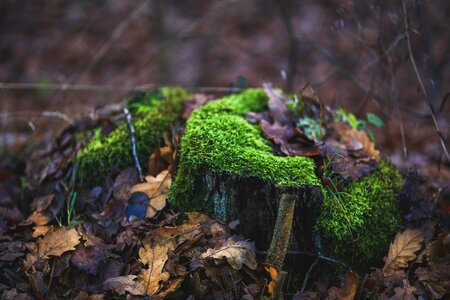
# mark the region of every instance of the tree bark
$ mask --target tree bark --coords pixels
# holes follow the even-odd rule
[[[288,240],[296,249],[313,251],[315,247],[315,241],[314,224],[320,212],[323,196],[319,187],[306,185],[295,187],[281,187],[272,181],[263,180],[257,177],[238,176],[230,173],[207,170],[203,170],[195,185],[195,194],[200,196],[206,204],[207,209],[220,219],[226,222],[236,220],[240,222],[236,229],[238,233],[255,241],[257,249],[264,251],[268,249],[273,236],[279,204],[282,197],[287,197],[295,203],[291,206],[293,230],[293,239]],[[274,235],[282,235],[288,233],[280,231]]]

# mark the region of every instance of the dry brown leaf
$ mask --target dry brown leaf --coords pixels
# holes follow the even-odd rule
[[[274,267],[270,266],[266,266],[265,269],[270,275],[271,279],[271,280],[268,285],[268,290],[271,296],[272,295],[273,295],[274,290],[276,283],[275,281],[278,277],[278,273],[276,269]]]
[[[45,212],[40,212],[34,211],[27,219],[19,224],[20,225],[25,226],[29,225],[34,224],[38,226],[44,225],[48,224],[51,220],[49,213]]]
[[[210,248],[204,253],[199,257],[203,259],[207,258],[211,258],[215,259],[216,263],[219,263],[222,258],[225,257],[227,261],[233,269],[238,270],[242,269],[242,264],[244,264],[251,269],[254,270],[256,269],[257,265],[255,258],[254,248],[249,242],[245,241],[235,241],[235,237],[230,237],[220,248],[215,250]]]
[[[171,176],[168,170],[164,170],[159,174],[155,177],[151,176],[146,176],[146,182],[135,185],[131,190],[131,193],[140,192],[145,193],[149,198],[149,205],[147,209],[146,216],[147,218],[151,218],[155,216],[157,212],[163,209],[166,205],[166,201],[167,197],[166,194],[171,184]]]
[[[345,146],[346,150],[350,152],[352,156],[365,160],[378,160],[379,155],[379,151],[375,149],[375,146],[365,131],[356,130],[347,124],[342,122],[340,123],[335,123],[330,125],[328,129],[332,131],[336,139]]]
[[[36,211],[38,212],[42,212],[49,207],[53,200],[55,196],[54,194],[50,194],[42,197],[35,198],[30,205],[31,209]]]
[[[167,272],[163,271],[164,266],[168,258],[168,252],[173,246],[169,243],[162,245],[157,244],[153,246],[148,243],[145,243],[144,246],[139,249],[139,253],[140,261],[144,266],[138,278],[138,280],[142,285],[146,294],[150,296],[154,295],[158,291],[160,287],[160,282],[168,280],[171,275]]]
[[[79,244],[81,236],[78,233],[76,229],[67,229],[66,227],[62,227],[55,229],[52,226],[42,239],[38,239],[37,243],[39,247],[38,250],[38,257],[44,259],[49,258],[49,256],[59,256],[68,251],[75,250],[75,246]]]
[[[45,225],[41,225],[39,226],[35,226],[33,227],[33,231],[32,235],[35,239],[36,238],[40,236],[44,236],[47,233],[50,228],[50,226]]]
[[[391,297],[390,296],[389,300],[414,300],[417,298],[412,293],[416,291],[416,288],[410,285],[407,279],[403,279],[403,287],[396,287],[394,290],[395,294]]]
[[[416,253],[421,247],[421,242],[423,241],[424,235],[422,231],[417,229],[407,229],[402,233],[398,233],[393,241],[390,246],[387,257],[385,259],[385,264],[382,270],[382,275],[385,277],[391,276],[397,269],[403,268],[407,266],[409,262],[416,258]]]
[[[145,295],[145,291],[144,288],[140,282],[135,280],[138,277],[135,275],[130,275],[126,276],[122,276],[113,278],[106,279],[103,283],[103,290],[113,290],[120,295],[122,295],[128,292],[134,295]]]
[[[329,300],[353,300],[355,297],[357,290],[359,282],[359,277],[356,273],[349,270],[346,274],[346,275],[343,287],[339,288],[333,287],[328,290],[328,294]]]

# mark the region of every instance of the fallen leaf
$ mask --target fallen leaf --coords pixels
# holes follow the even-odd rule
[[[169,168],[170,165],[174,163],[175,156],[176,154],[174,150],[171,146],[166,146],[158,149],[153,153],[151,155],[149,161],[148,167],[148,171],[151,176],[156,176],[161,172]]]
[[[101,247],[86,247],[82,245],[81,247],[77,247],[72,256],[70,262],[79,269],[92,275],[97,275],[98,269],[100,265],[103,261],[108,255],[108,249]]]
[[[391,276],[396,271],[407,266],[409,262],[416,258],[416,253],[421,247],[421,243],[424,237],[423,231],[416,229],[407,229],[402,233],[398,233],[389,248],[388,254],[385,260],[385,264],[382,270],[382,275],[385,277]]]
[[[232,236],[218,249],[215,250],[210,248],[204,253],[199,257],[203,259],[212,258],[218,263],[225,257],[230,266],[236,270],[240,270],[243,264],[250,268],[250,269],[255,270],[257,266],[255,258],[254,247],[250,242],[240,240],[236,241],[234,236]]]
[[[33,300],[34,298],[25,293],[22,293],[18,292],[14,287],[13,289],[7,290],[2,293],[2,300]]]
[[[134,167],[129,167],[120,172],[116,178],[113,185],[112,190],[113,195],[116,200],[122,200],[127,201],[131,194],[130,190],[138,181],[138,175]]]
[[[51,220],[50,214],[46,212],[40,212],[34,211],[27,219],[19,224],[19,225],[23,226],[27,226],[33,224],[40,226],[48,224]]]
[[[31,209],[36,211],[38,212],[42,212],[47,208],[49,207],[53,200],[55,196],[54,194],[50,194],[45,196],[39,197],[34,199],[30,205]]]
[[[394,290],[395,294],[391,297],[390,296],[389,300],[415,300],[416,298],[413,294],[417,289],[409,284],[408,280],[404,278],[403,283],[403,287],[396,287]]]
[[[271,296],[272,295],[273,295],[274,290],[276,283],[275,281],[278,277],[278,273],[276,269],[274,267],[270,266],[265,266],[265,270],[270,274],[271,280],[268,285],[268,290]]]
[[[354,272],[350,270],[346,273],[344,284],[341,289],[339,288],[333,287],[328,290],[328,296],[329,300],[353,300],[355,297],[357,290],[359,282],[359,276]]]
[[[281,126],[288,125],[292,126],[292,119],[293,115],[291,110],[287,107],[287,102],[291,100],[286,97],[279,91],[272,88],[270,84],[266,83],[262,85],[269,99],[268,102],[269,112],[273,118],[274,122],[280,124]]]
[[[144,286],[140,282],[136,280],[137,276],[135,275],[130,275],[126,276],[122,276],[113,278],[106,279],[103,283],[103,290],[113,290],[120,295],[122,295],[128,292],[134,295],[145,295]]]
[[[211,96],[207,96],[206,94],[201,94],[197,93],[192,96],[192,97],[188,99],[183,101],[184,110],[182,116],[184,120],[187,120],[190,116],[194,110],[202,106],[208,102],[210,99],[211,101]]]
[[[354,180],[358,179],[369,174],[376,169],[379,155],[379,151],[375,149],[375,145],[364,131],[357,130],[345,123],[341,122],[327,125],[327,134],[322,145],[320,147],[323,156],[328,158],[331,164],[331,169],[345,177],[347,176]]]
[[[155,216],[157,212],[161,210],[166,206],[166,202],[167,196],[166,194],[171,183],[171,175],[167,169],[159,174],[155,177],[151,176],[146,176],[145,181],[147,182],[138,184],[133,187],[130,192],[133,193],[140,192],[144,193],[149,197],[149,201],[147,210],[146,215],[147,218],[151,218]]]
[[[44,236],[47,233],[50,228],[51,227],[46,225],[42,225],[40,226],[35,226],[33,227],[33,231],[32,235],[35,239],[36,238],[40,236]]]
[[[76,229],[67,229],[66,227],[62,227],[55,229],[52,226],[43,238],[38,239],[37,243],[38,245],[38,256],[42,259],[46,259],[50,256],[59,256],[68,251],[75,250],[75,246],[79,244],[81,238]]]
[[[141,271],[138,277],[138,280],[144,288],[145,293],[150,296],[154,295],[158,291],[160,287],[160,282],[168,280],[170,276],[169,272],[164,272],[163,269],[168,258],[168,252],[171,248],[171,244],[169,243],[162,245],[157,244],[153,246],[148,243],[144,243],[144,247],[139,248],[139,260],[144,266]]]

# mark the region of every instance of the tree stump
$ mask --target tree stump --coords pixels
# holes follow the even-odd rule
[[[314,240],[313,235],[315,222],[319,215],[323,199],[323,195],[319,187],[306,185],[295,187],[281,187],[272,181],[266,181],[254,176],[245,177],[227,173],[209,170],[205,170],[196,180],[194,193],[198,195],[202,193],[207,210],[212,212],[215,216],[226,222],[238,220],[237,232],[242,235],[255,241],[258,249],[267,250],[272,239],[281,197],[287,195],[294,201],[293,218],[295,243],[303,249],[314,250]],[[283,231],[275,234],[284,234]]]

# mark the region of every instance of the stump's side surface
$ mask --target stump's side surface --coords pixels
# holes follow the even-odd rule
[[[263,180],[257,177],[238,176],[234,174],[205,170],[196,179],[195,192],[198,196],[203,198],[207,210],[211,211],[217,217],[226,222],[238,220],[237,232],[254,240],[258,249],[267,250],[272,238],[280,196],[284,193],[290,193],[292,197],[296,199],[296,204],[294,220],[294,238],[298,247],[311,250],[315,248],[313,236],[315,222],[319,215],[322,202],[322,194],[319,187],[311,186],[301,186],[288,189],[277,186],[276,182]]]

